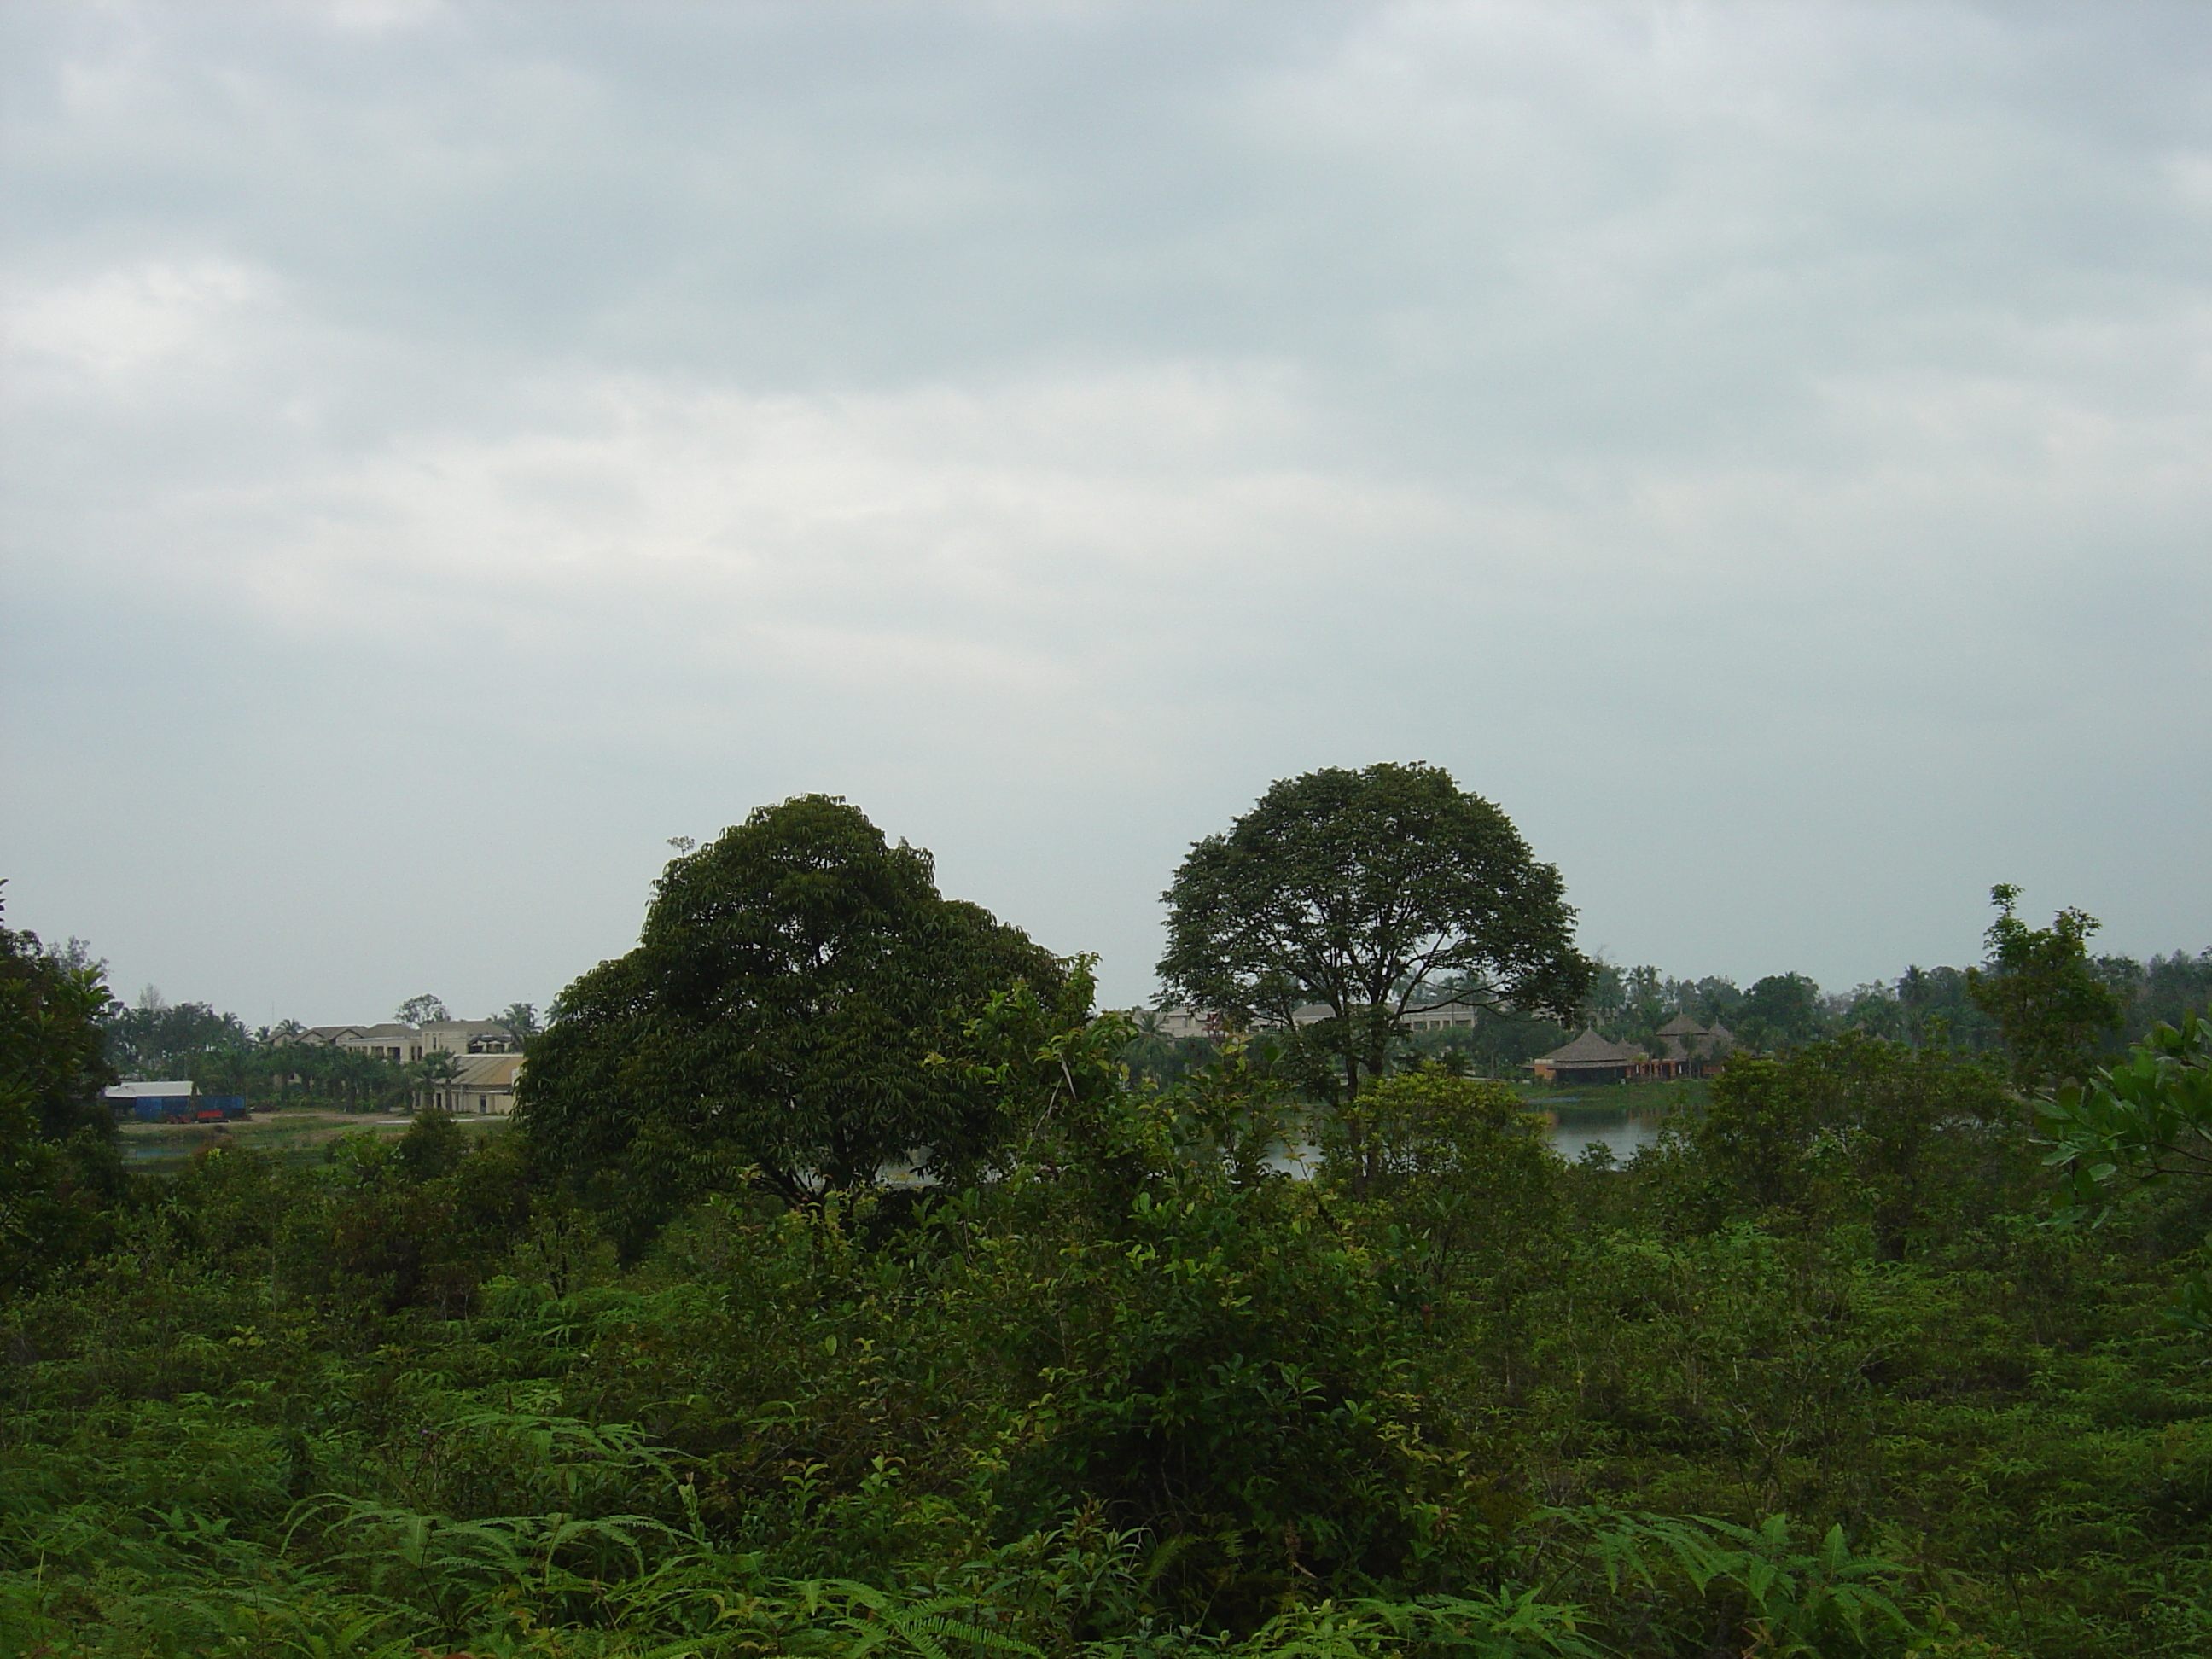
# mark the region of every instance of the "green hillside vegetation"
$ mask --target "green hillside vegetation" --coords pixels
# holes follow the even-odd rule
[[[1036,958],[1015,930],[938,899],[927,866],[818,801],[804,825],[775,808],[670,867],[641,945],[557,1006],[518,1122],[477,1134],[434,1112],[395,1132],[343,1133],[313,1164],[262,1154],[240,1136],[163,1178],[129,1173],[95,1091],[109,1076],[96,968],[1,932],[0,1621],[9,1651],[44,1656],[1070,1656],[1239,1655],[2185,1656],[2212,1650],[2212,1303],[2202,1269],[2212,1212],[2212,1029],[2187,1017],[2111,1059],[2085,928],[1995,928],[1978,974],[1992,1044],[1848,1026],[1746,1048],[1629,1164],[1561,1161],[1520,1092],[1401,1048],[1325,1113],[1262,1053],[1231,1043],[1161,1088],[1124,1063],[1140,1033],[1092,1010],[1088,963]],[[787,1006],[751,994],[746,1066],[724,1066],[702,1013],[777,953],[805,970]],[[920,1182],[864,1152],[936,1135]],[[1320,1173],[1293,1179],[1277,1154],[1311,1133]],[[845,1042],[867,1047],[864,1090],[840,1094]]]

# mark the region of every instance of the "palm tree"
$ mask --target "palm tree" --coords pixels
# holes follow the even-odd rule
[[[532,1003],[515,1002],[490,1017],[505,1030],[517,1052],[524,1051],[531,1039],[536,1036],[541,1029],[537,1008]]]
[[[1133,1077],[1149,1078],[1157,1085],[1164,1085],[1176,1069],[1177,1052],[1176,1041],[1164,1029],[1161,1015],[1157,1010],[1143,1009],[1134,1011],[1135,1036],[1118,1056]]]
[[[424,1103],[440,1104],[439,1094],[459,1080],[459,1065],[453,1054],[440,1048],[427,1051],[420,1060],[409,1063],[405,1069],[413,1093],[410,1107],[420,1110]]]

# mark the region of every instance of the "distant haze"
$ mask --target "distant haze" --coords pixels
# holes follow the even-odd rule
[[[0,863],[10,925],[88,939],[127,997],[145,983],[264,1019],[368,1020],[427,989],[466,1016],[535,1000],[631,942],[671,836],[711,836],[762,802],[827,790],[936,854],[940,881],[1063,951],[1099,951],[1109,1001],[1150,995],[1164,890],[1186,848],[1303,769],[1419,758],[1498,802],[1565,877],[1588,947],[1687,975],[1802,970],[1831,987],[1975,957],[1991,882],[2019,882],[2031,920],[2073,903],[2106,920],[2100,946],[2140,956],[2212,941],[2212,13],[2203,5],[1462,5],[15,4],[0,10],[6,353],[0,412]]]

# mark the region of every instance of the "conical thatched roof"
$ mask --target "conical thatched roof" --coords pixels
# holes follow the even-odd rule
[[[1648,1058],[1641,1049],[1613,1042],[1599,1036],[1593,1028],[1585,1028],[1584,1031],[1563,1047],[1540,1058],[1539,1061],[1556,1067],[1581,1066],[1614,1066],[1640,1063]]]
[[[1700,1037],[1709,1035],[1705,1029],[1685,1013],[1681,1013],[1658,1029],[1657,1035],[1662,1037]]]

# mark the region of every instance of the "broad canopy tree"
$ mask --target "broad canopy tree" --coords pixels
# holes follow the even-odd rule
[[[104,1058],[100,1020],[112,1006],[101,964],[83,960],[80,952],[47,948],[34,933],[9,929],[0,917],[0,1297],[67,1266],[88,1251],[106,1225],[100,1213],[120,1196],[124,1178],[112,1114],[99,1091],[116,1077]]]
[[[221,1012],[205,1002],[167,1003],[150,985],[143,992],[135,1008],[111,1003],[101,1021],[106,1060],[120,1073],[137,1079],[169,1079],[196,1075],[192,1068],[210,1055],[239,1054],[252,1046],[253,1037],[234,1014]]]
[[[520,1086],[520,1117],[538,1155],[573,1176],[633,1249],[673,1210],[705,1191],[729,1186],[745,1170],[789,1203],[813,1204],[829,1191],[872,1182],[889,1159],[924,1149],[929,1165],[951,1170],[988,1151],[1001,1127],[995,1096],[958,1067],[929,1063],[957,1035],[957,1018],[1018,980],[1054,998],[1065,975],[1058,959],[980,908],[939,896],[927,851],[887,841],[860,811],[839,798],[810,794],[758,810],[715,842],[673,858],[659,879],[636,948],[585,975],[562,994],[532,1046]]]
[[[1334,1102],[1358,1096],[1363,1078],[1381,1074],[1408,1007],[1439,1002],[1571,1018],[1589,985],[1593,964],[1572,945],[1572,917],[1556,866],[1538,862],[1501,809],[1460,788],[1444,769],[1419,763],[1319,770],[1277,783],[1226,832],[1196,842],[1168,890],[1170,945],[1158,970],[1169,993],[1239,1019],[1273,1027],[1302,1082]],[[1317,1003],[1327,1017],[1298,1024],[1297,1010]]]
[[[1991,889],[1991,902],[2001,913],[1984,934],[1988,955],[1985,966],[1966,970],[1966,990],[1974,1005],[1996,1022],[2011,1061],[2015,1083],[2025,1091],[2087,1074],[2099,1046],[2122,1022],[2123,1003],[2100,977],[2087,955],[2087,942],[2101,924],[2078,908],[2061,909],[2048,929],[2032,928],[2016,915],[2020,888],[2001,883]]]

